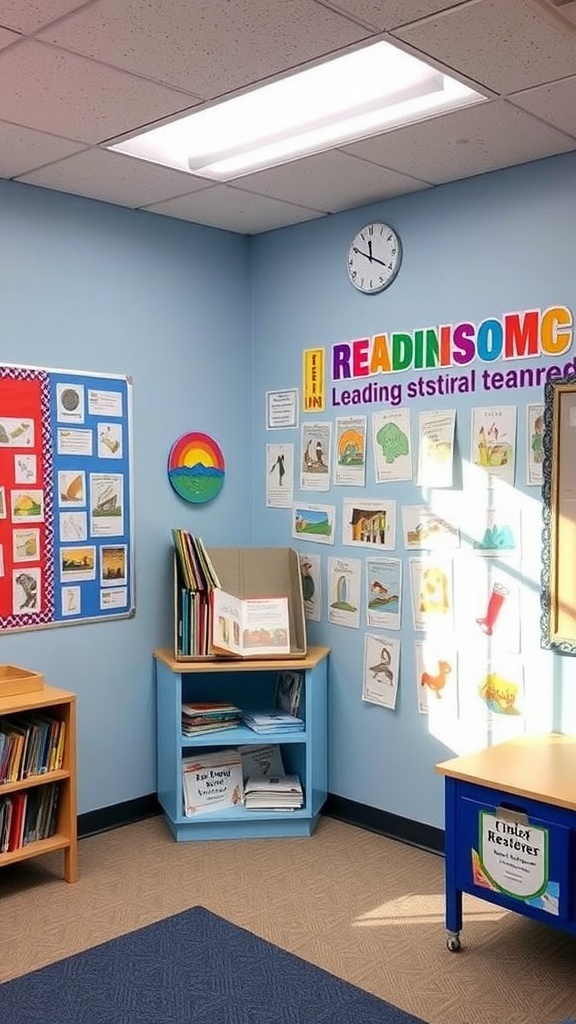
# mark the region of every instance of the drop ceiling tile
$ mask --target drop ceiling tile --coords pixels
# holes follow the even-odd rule
[[[29,33],[33,32],[54,19],[70,12],[84,4],[85,0],[0,0],[0,24],[17,30],[22,33]]]
[[[82,144],[30,129],[0,121],[0,178],[12,178],[67,156],[82,149]]]
[[[21,175],[18,180],[31,184],[92,198],[133,208],[207,187],[207,181],[187,174],[102,149],[92,148],[28,174]]]
[[[122,0],[101,0],[40,33],[40,38],[146,77],[178,87],[204,98],[216,97],[354,43],[368,36],[367,31],[343,16],[308,0],[233,0],[195,0],[194,4],[186,0]]]
[[[386,4],[379,0],[336,0],[332,2],[328,0],[327,6],[356,18],[360,21],[371,25],[381,30],[389,30],[431,15],[462,3],[464,0],[386,0]]]
[[[343,152],[331,151],[239,178],[234,183],[237,188],[331,213],[427,188],[428,182],[357,159]]]
[[[147,211],[244,234],[255,234],[319,218],[325,215],[319,211],[291,205],[265,197],[254,195],[223,185],[217,185],[195,194],[147,206]]]
[[[25,40],[15,46],[0,52],[0,111],[3,119],[72,139],[94,144],[191,106],[191,99],[181,93],[32,40]]]
[[[478,0],[454,8],[410,27],[398,29],[393,35],[467,77],[501,94],[506,94],[535,86],[576,73],[576,34],[554,17],[521,0]]]
[[[569,151],[576,148],[576,141],[537,120],[504,101],[493,101],[390,132],[346,147],[346,152],[405,173],[416,174],[423,179],[439,184]]]
[[[511,102],[539,117],[561,130],[576,136],[576,75],[561,81],[538,87],[534,89],[516,94],[511,98]]]

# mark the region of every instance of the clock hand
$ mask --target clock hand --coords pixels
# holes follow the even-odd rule
[[[373,258],[372,251],[372,241],[368,239],[369,259],[372,263]]]
[[[361,250],[354,246],[354,251],[355,253],[363,256],[368,259],[372,262],[376,262],[389,269],[389,265],[384,262],[376,257],[372,256],[372,255]],[[370,248],[371,250],[371,246],[369,242]]]

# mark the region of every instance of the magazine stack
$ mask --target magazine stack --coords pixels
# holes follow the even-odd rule
[[[242,719],[242,711],[234,705],[227,702],[185,702],[182,706],[182,732],[187,738],[204,733],[213,732],[234,728],[240,724]]]
[[[252,776],[247,779],[244,789],[244,802],[247,809],[274,810],[293,810],[300,809],[303,805],[303,791],[298,775],[290,774],[278,776]]]

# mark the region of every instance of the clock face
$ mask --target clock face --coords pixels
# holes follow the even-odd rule
[[[347,262],[350,281],[359,290],[365,293],[377,293],[390,285],[400,269],[402,254],[401,242],[394,229],[383,223],[370,223],[361,229],[355,236],[349,248]]]

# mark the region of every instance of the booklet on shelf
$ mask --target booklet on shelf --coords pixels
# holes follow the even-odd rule
[[[290,653],[288,597],[268,598],[250,598],[242,599],[216,588],[210,592],[212,616],[212,648],[214,653],[222,653],[244,657],[259,655],[281,655]]]
[[[296,671],[279,671],[277,678],[275,696],[275,706],[279,709],[296,716],[298,715],[303,684],[303,673]]]
[[[241,759],[237,748],[231,748],[184,758],[182,764],[184,814],[188,816],[213,810],[242,805],[243,798],[243,781]]]

